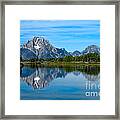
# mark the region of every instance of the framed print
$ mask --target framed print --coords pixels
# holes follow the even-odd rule
[[[1,118],[6,119],[79,119],[119,119],[119,60],[118,62],[119,54],[119,2],[111,0],[93,1],[70,1],[15,1],[17,2],[9,1],[5,1],[1,3],[1,45]]]

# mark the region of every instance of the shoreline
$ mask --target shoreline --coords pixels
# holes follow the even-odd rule
[[[62,67],[67,66],[74,67],[74,65],[77,66],[100,66],[100,62],[73,62],[75,61],[69,62],[50,62],[52,61],[48,62],[48,61],[41,62],[37,61],[39,62],[35,61],[37,62],[23,61],[25,62],[20,62],[20,66],[22,67],[23,66],[55,66],[59,67],[60,66],[64,66]]]

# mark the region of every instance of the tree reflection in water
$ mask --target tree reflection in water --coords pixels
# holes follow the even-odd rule
[[[37,67],[33,68],[29,67],[24,67],[20,68],[20,76],[21,80],[25,81],[27,84],[31,86],[35,89],[41,89],[48,86],[51,81],[57,78],[65,78],[67,74],[72,73],[76,76],[79,76],[81,73],[85,78],[86,80],[95,81],[95,80],[99,80],[100,78],[100,66],[76,66],[72,67],[64,67],[58,68],[60,67],[54,68],[56,67]]]

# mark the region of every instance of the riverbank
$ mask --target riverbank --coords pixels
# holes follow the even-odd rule
[[[88,62],[78,62],[74,61],[70,62],[57,62],[59,61],[51,62],[52,61],[48,62],[50,61],[38,62],[40,61],[36,62],[24,61],[25,62],[20,62],[20,65],[23,66],[45,66],[50,67],[48,66],[59,67],[63,67],[61,66],[65,67],[70,66],[68,67],[77,66],[100,66],[100,62],[90,62],[92,63]]]

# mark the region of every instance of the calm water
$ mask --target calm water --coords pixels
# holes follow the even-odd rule
[[[99,66],[94,67],[92,66],[83,66],[79,67],[75,66],[73,67],[69,67],[65,68],[61,67],[62,68],[56,67],[22,67],[20,70],[20,99],[23,100],[99,100],[100,98],[99,94],[100,90],[100,70]]]

